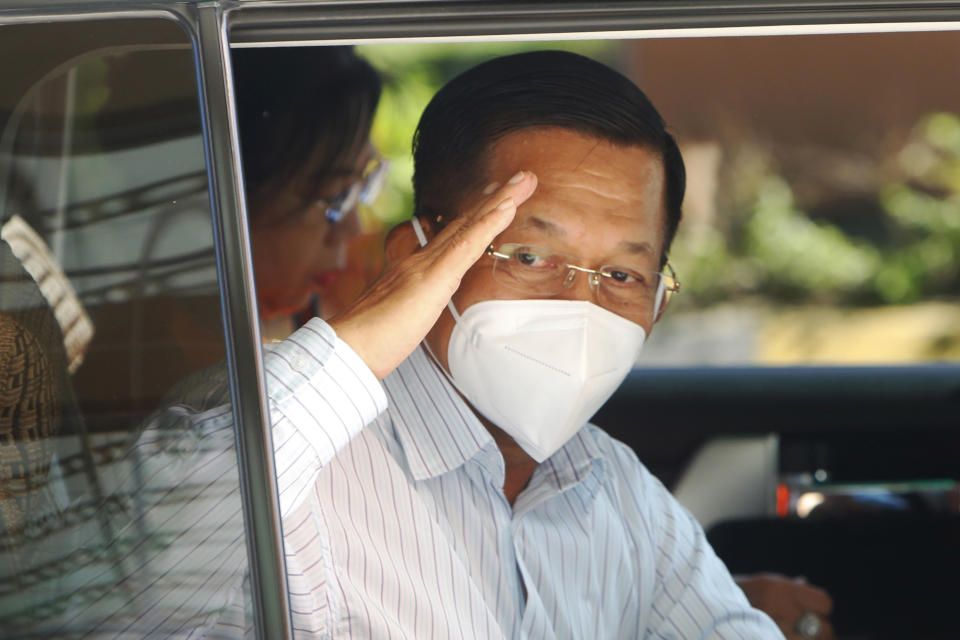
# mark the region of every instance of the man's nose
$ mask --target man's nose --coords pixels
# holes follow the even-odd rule
[[[595,294],[590,283],[595,274],[580,272],[572,269],[572,275],[568,273],[567,280],[568,284],[553,298],[557,299],[595,302]]]

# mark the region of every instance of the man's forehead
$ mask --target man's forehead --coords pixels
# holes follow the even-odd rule
[[[545,128],[524,129],[508,134],[497,141],[489,150],[485,164],[487,177],[494,181],[520,168],[532,171],[538,175],[538,188],[531,200],[551,195],[556,191],[562,192],[562,197],[569,199],[590,199],[632,201],[652,199],[659,205],[662,201],[665,184],[665,176],[661,154],[649,147],[637,145],[623,145],[575,131],[555,127]]]

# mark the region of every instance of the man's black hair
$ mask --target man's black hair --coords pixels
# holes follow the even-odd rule
[[[663,119],[646,96],[632,81],[601,63],[577,54],[559,51],[537,51],[501,57],[483,63],[461,74],[445,85],[433,98],[422,115],[414,136],[414,203],[416,215],[432,218],[439,214],[448,215],[458,207],[461,195],[480,189],[489,180],[484,174],[485,154],[497,140],[507,134],[524,128],[547,126],[562,127],[621,145],[643,146],[660,153],[664,164],[666,225],[663,252],[665,258],[679,223],[685,187],[685,170],[682,158],[673,136],[666,131]]]
[[[368,62],[356,54],[352,47],[292,47],[240,49],[232,52],[243,167],[248,198],[267,197],[295,180],[304,187],[299,195],[305,202],[317,198],[324,179],[351,169],[357,155],[367,141],[374,112],[380,96],[381,84],[378,74]],[[256,207],[251,207],[251,215],[256,217]]]

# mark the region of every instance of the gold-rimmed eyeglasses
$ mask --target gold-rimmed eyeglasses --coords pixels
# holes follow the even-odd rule
[[[650,317],[656,314],[681,287],[669,262],[665,263],[664,272],[660,272],[622,265],[605,265],[595,269],[575,264],[576,257],[549,249],[521,244],[509,243],[496,248],[491,245],[485,253],[494,259],[493,274],[496,281],[518,291],[543,297],[554,296],[572,285],[579,273],[585,273],[599,305],[618,314],[637,318]]]

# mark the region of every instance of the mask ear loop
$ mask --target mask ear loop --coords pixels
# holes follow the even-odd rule
[[[411,218],[411,223],[421,248],[426,246],[428,242],[419,219],[415,216]]]
[[[452,377],[440,363],[426,339],[423,339],[421,343],[437,367],[452,385],[456,388],[458,388]],[[425,247],[428,242],[419,219],[415,216],[411,218],[412,226],[421,248]],[[459,322],[460,317],[453,304],[452,299],[446,304],[455,322]]]
[[[657,321],[661,307],[666,295],[666,284],[662,276],[659,280],[656,296],[656,300],[652,318],[653,322]]]
[[[412,226],[421,248],[425,247],[428,242],[420,221],[418,217],[415,216],[411,218]],[[460,315],[455,308],[451,299],[447,304],[448,309],[456,322],[460,321]]]

